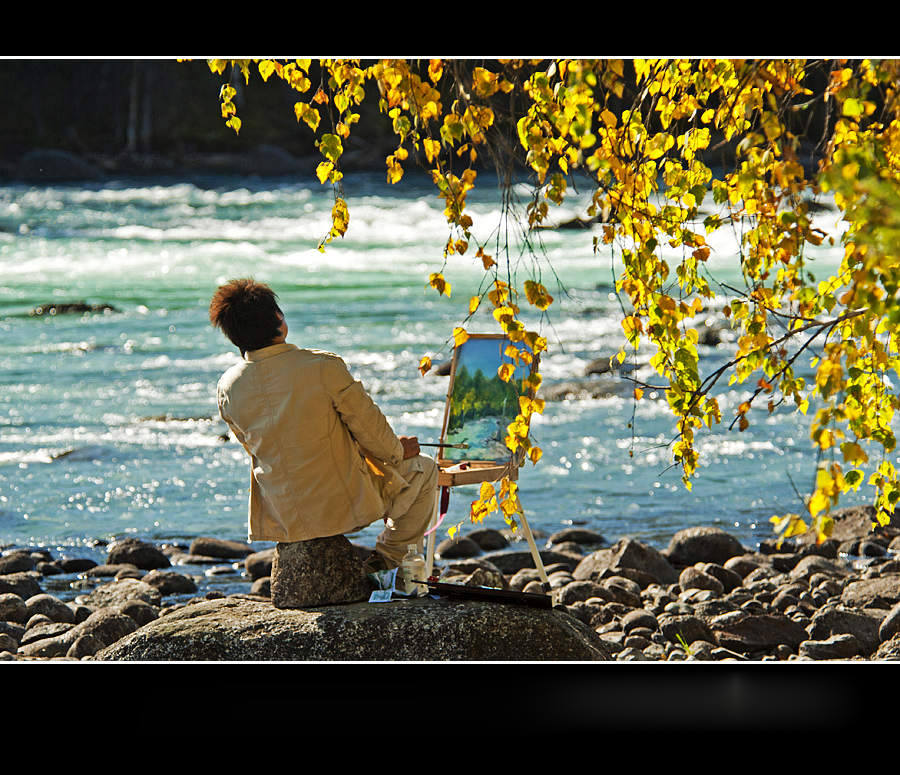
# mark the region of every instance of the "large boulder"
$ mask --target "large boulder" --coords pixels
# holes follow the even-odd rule
[[[299,608],[364,601],[371,595],[372,587],[368,580],[361,560],[348,539],[343,534],[304,541],[276,544],[272,565],[270,590],[273,604],[278,608]]]
[[[900,514],[892,514],[888,526],[873,528],[873,525],[877,524],[875,508],[869,504],[861,506],[850,506],[838,509],[831,513],[833,524],[831,538],[839,542],[862,538],[881,533],[896,534],[896,530],[900,527]],[[816,537],[814,530],[797,537],[797,543],[806,544],[814,543]]]
[[[678,579],[678,573],[664,556],[655,549],[634,539],[625,537],[616,542],[612,547],[595,551],[580,561],[573,572],[574,578],[580,580],[601,578],[606,570],[633,569],[646,574],[660,584],[675,583]]]
[[[236,595],[186,606],[150,623],[96,654],[96,659],[130,661],[182,661],[195,660],[262,661],[306,660],[330,661],[565,660],[610,660],[611,654],[595,632],[563,611],[489,602],[425,598],[280,610],[267,601]]]
[[[710,562],[723,565],[733,557],[746,554],[747,550],[742,546],[736,537],[719,528],[707,526],[698,526],[677,531],[672,537],[667,548],[663,553],[672,564],[678,566],[686,566],[701,562]]]

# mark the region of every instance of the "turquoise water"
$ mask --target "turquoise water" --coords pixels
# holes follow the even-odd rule
[[[209,297],[218,283],[246,274],[271,284],[280,297],[294,344],[338,352],[367,387],[398,432],[436,442],[440,433],[447,379],[418,375],[418,360],[428,353],[436,363],[450,357],[449,334],[465,317],[468,299],[483,277],[480,260],[468,255],[451,257],[443,271],[453,288],[450,300],[426,286],[428,274],[443,269],[441,251],[446,235],[443,206],[427,179],[408,179],[390,188],[379,175],[349,175],[345,187],[351,216],[349,233],[321,254],[315,247],[330,226],[330,192],[319,185],[231,178],[120,181],[103,185],[0,188],[0,545],[74,546],[127,534],[158,540],[208,535],[245,540],[249,465],[238,444],[224,442],[214,400],[215,380],[239,355],[206,318]],[[770,535],[769,516],[800,508],[794,486],[807,493],[815,465],[807,444],[806,419],[787,411],[768,417],[762,411],[744,434],[723,427],[700,437],[701,468],[692,491],[684,489],[677,470],[667,470],[674,427],[662,401],[610,398],[550,402],[533,427],[544,459],[523,469],[519,485],[530,526],[547,534],[571,524],[585,525],[612,540],[628,534],[661,546],[680,528],[701,524],[721,525],[751,546]],[[546,385],[581,376],[586,363],[617,351],[621,343],[610,255],[593,256],[590,231],[560,230],[542,233],[543,281],[557,299],[542,327],[551,347],[540,368]],[[469,198],[477,235],[486,238],[500,213],[496,189],[486,183]],[[113,305],[110,312],[32,317],[28,312],[39,304],[73,302]],[[717,279],[733,281],[735,247],[724,234],[710,262]],[[448,525],[466,518],[474,490],[460,487],[452,495]],[[822,272],[838,261],[837,249],[824,247],[810,256]],[[747,392],[728,389],[719,398],[726,419]],[[490,313],[479,311],[468,330],[496,332]],[[512,270],[524,276],[532,262],[514,246]],[[728,356],[726,346],[703,348],[712,368]],[[559,213],[560,220],[580,214],[577,202]],[[822,225],[832,231],[836,215],[825,210]],[[505,526],[495,514],[485,526]]]

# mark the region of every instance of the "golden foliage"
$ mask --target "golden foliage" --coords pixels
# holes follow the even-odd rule
[[[780,537],[814,529],[818,541],[829,534],[830,512],[841,494],[861,486],[868,460],[882,459],[869,478],[881,522],[892,514],[900,492],[895,466],[887,459],[897,444],[891,427],[899,399],[888,374],[900,371],[897,343],[900,303],[900,64],[896,60],[712,59],[598,59],[510,60],[464,65],[459,61],[382,59],[366,65],[354,60],[209,60],[210,71],[223,77],[230,66],[248,84],[254,64],[263,83],[280,79],[306,96],[293,107],[298,122],[314,133],[322,160],[315,174],[334,189],[333,225],[320,247],[346,232],[350,218],[340,190],[342,157],[367,91],[373,93],[398,143],[385,162],[388,182],[400,183],[407,163],[421,164],[430,174],[449,229],[442,260],[464,256],[472,244],[487,278],[486,292],[467,301],[470,316],[487,300],[496,322],[524,358],[546,350],[547,340],[523,322],[518,304],[520,293],[543,318],[554,302],[538,275],[517,286],[477,239],[466,199],[476,184],[479,153],[501,154],[504,144],[494,139],[509,129],[519,148],[504,152],[524,164],[537,183],[523,220],[526,230],[543,226],[552,208],[566,202],[574,172],[592,177],[591,215],[603,222],[592,238],[595,252],[607,247],[622,259],[615,289],[623,303],[622,330],[627,347],[648,346],[678,432],[671,453],[688,488],[699,461],[694,431],[721,423],[722,412],[711,392],[723,376],[733,385],[754,385],[735,411],[732,425],[747,429],[756,397],[765,396],[769,413],[777,403],[792,402],[804,414],[815,403],[810,442],[831,460],[819,472],[803,518],[795,514],[772,518]],[[740,268],[747,286],[719,304],[736,334],[737,347],[727,365],[701,378],[696,319],[716,301],[707,265],[714,252],[706,237],[724,227],[740,235]],[[816,282],[809,273],[807,251],[834,239],[844,240],[844,258],[837,274]],[[520,508],[513,482],[500,482],[500,492],[485,489],[471,511],[473,520],[499,509],[511,521]],[[817,169],[802,163],[805,126],[815,108],[828,114]],[[809,198],[830,195],[843,218],[842,234],[827,235],[812,223]],[[528,437],[528,416],[523,414],[507,429],[510,452],[541,456]],[[810,383],[795,374],[794,364],[814,338],[821,343]],[[240,131],[234,88],[226,82],[220,93],[221,113],[228,127]],[[429,276],[429,286],[449,297],[450,285],[444,269]],[[719,149],[727,149],[733,162],[714,174]],[[533,399],[541,378],[536,373],[525,386]],[[468,335],[457,326],[452,337],[457,345]]]

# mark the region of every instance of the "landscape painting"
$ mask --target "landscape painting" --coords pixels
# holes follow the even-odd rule
[[[468,340],[456,348],[443,440],[447,444],[466,444],[466,449],[447,447],[442,450],[442,459],[450,461],[489,461],[501,463],[508,461],[511,454],[504,441],[507,434],[507,427],[519,413],[519,397],[523,391],[523,380],[528,377],[536,365],[518,364],[504,352],[510,341],[503,336],[471,335]],[[498,376],[498,369],[503,363],[514,366],[513,375],[507,383]]]

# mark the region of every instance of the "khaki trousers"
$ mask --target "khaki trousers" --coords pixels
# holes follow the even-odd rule
[[[394,467],[408,485],[392,496],[385,497],[385,528],[376,540],[376,551],[384,557],[389,567],[397,567],[408,550],[408,545],[415,544],[420,553],[424,547],[424,534],[434,513],[437,495],[438,466],[430,457],[419,455],[405,460]]]

